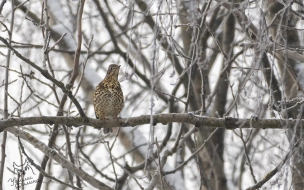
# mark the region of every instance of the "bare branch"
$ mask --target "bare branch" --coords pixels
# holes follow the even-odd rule
[[[164,125],[168,123],[176,122],[193,124],[193,125],[206,127],[211,128],[215,128],[220,127],[228,129],[245,128],[277,129],[281,129],[293,127],[303,120],[293,119],[264,119],[262,118],[253,120],[251,119],[243,119],[228,117],[224,118],[220,118],[204,117],[190,113],[169,113],[167,114],[157,114],[153,115],[154,124],[160,123]],[[22,126],[26,125],[45,124],[51,124],[49,125],[57,124],[66,125],[70,127],[78,127],[82,125],[87,125],[99,129],[106,127],[111,128],[117,126],[123,127],[127,127],[141,125],[150,123],[150,115],[141,116],[129,118],[107,118],[103,120],[89,118],[85,119],[81,117],[58,117],[54,116],[46,117],[33,117],[15,118],[11,118],[4,120],[0,120],[0,132],[7,128],[20,125]]]

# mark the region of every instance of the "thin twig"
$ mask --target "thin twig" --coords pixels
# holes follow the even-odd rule
[[[222,72],[221,70],[220,76],[218,80],[215,85],[213,92],[208,96],[207,100],[207,104],[206,108],[208,109],[212,102],[212,100],[217,93],[220,86],[220,84],[221,80],[226,72],[230,67],[232,63],[236,60],[237,57],[241,55],[244,51],[244,49],[243,49],[241,50],[237,53],[225,64],[225,68],[223,68]]]
[[[247,149],[246,143],[243,137],[243,135],[242,128],[238,129],[240,130],[240,137],[243,144],[244,149],[244,153],[246,157],[246,159],[248,163],[251,175],[254,181],[254,183],[257,183],[256,177],[255,177],[252,166],[251,161],[248,154],[249,154],[249,153]]]
[[[204,139],[204,142],[197,150],[193,152],[191,156],[177,167],[173,170],[165,172],[164,171],[164,175],[166,175],[174,173],[180,169],[184,167],[183,166],[187,164],[191,159],[195,157],[198,152],[203,149],[206,143],[207,143],[217,130],[219,128],[216,128],[209,136],[205,141]]]
[[[79,148],[80,153],[82,154],[88,163],[92,166],[96,173],[97,172],[99,174],[104,178],[110,181],[114,182],[114,179],[111,178],[101,172],[99,168],[96,167],[95,163],[93,163],[91,159],[88,155],[84,153],[83,148],[82,150],[83,146],[81,144],[80,146],[79,138],[81,129],[79,129],[76,135],[76,143]]]
[[[260,188],[267,182],[276,174],[280,171],[280,170],[285,164],[290,157],[294,151],[290,151],[278,165],[271,171],[264,176],[264,177],[261,181],[254,183],[256,184],[246,189],[247,190],[258,190]]]
[[[64,33],[53,45],[53,46],[47,49],[47,52],[49,52],[54,49],[55,46],[65,37],[67,33]]]

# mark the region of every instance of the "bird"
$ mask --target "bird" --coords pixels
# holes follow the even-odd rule
[[[105,77],[97,86],[94,93],[93,103],[96,117],[98,119],[114,118],[118,118],[118,116],[122,110],[124,106],[124,99],[122,90],[120,84],[118,80],[118,76],[120,68],[120,65],[112,64],[111,63],[108,67],[107,73]],[[109,134],[107,133],[112,132],[112,128],[104,128],[103,130],[104,134]]]

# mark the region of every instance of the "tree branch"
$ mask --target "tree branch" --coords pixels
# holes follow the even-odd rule
[[[252,119],[242,119],[229,117],[221,118],[204,117],[190,113],[168,113],[166,114],[157,114],[153,116],[154,125],[160,123],[164,125],[173,122],[193,124],[193,125],[198,126],[212,128],[222,127],[230,130],[238,128],[249,128],[272,129],[280,129],[293,127],[300,121],[296,119]],[[109,118],[102,120],[89,118],[85,119],[81,117],[69,117],[51,116],[33,117],[15,118],[11,118],[4,120],[0,120],[0,132],[9,127],[18,126],[41,124],[49,124],[51,125],[56,124],[65,125],[69,127],[73,126],[78,127],[82,125],[87,125],[99,129],[106,127],[110,128],[119,126],[122,127],[127,127],[141,125],[150,123],[150,115],[144,115],[136,117],[128,118]]]

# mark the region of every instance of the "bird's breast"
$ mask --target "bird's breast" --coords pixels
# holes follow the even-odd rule
[[[122,91],[119,85],[114,88],[110,88],[110,84],[109,86],[105,86],[104,88],[96,89],[95,95],[94,98],[94,106],[96,114],[99,117],[115,117],[119,114],[122,109],[124,104],[123,95]],[[102,114],[98,114],[99,111]]]

